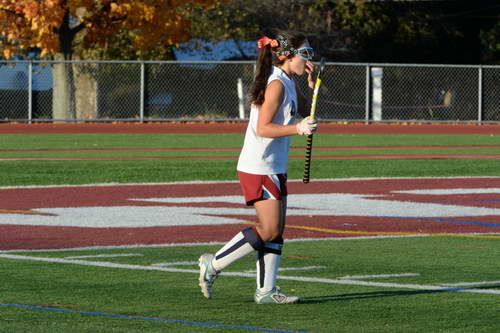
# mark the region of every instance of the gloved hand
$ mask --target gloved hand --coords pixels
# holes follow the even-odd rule
[[[316,119],[311,119],[311,117],[309,116],[300,121],[300,122],[296,124],[297,133],[300,135],[310,135],[315,132],[316,132],[318,125],[318,123]]]

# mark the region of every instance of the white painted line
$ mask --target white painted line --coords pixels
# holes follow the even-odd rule
[[[174,262],[162,263],[152,264],[152,266],[158,267],[162,267],[179,266],[188,266],[197,265],[198,263],[198,261],[184,261],[180,262]]]
[[[311,270],[326,269],[326,266],[306,266],[304,267],[287,267],[279,268],[278,272],[279,271],[300,271]]]
[[[500,295],[500,290],[482,289],[456,288],[452,288],[429,285],[407,284],[386,283],[374,282],[355,280],[337,280],[317,278],[303,278],[297,277],[277,276],[281,279],[299,281],[308,282],[329,283],[350,285],[365,286],[373,287],[396,288],[424,290],[458,292],[472,293],[489,294],[495,294]]]
[[[500,290],[486,289],[454,288],[431,285],[406,284],[386,283],[344,279],[333,279],[308,277],[286,276],[279,275],[277,279],[305,282],[350,285],[374,287],[412,289],[413,290],[426,290],[448,292],[464,292],[469,293],[492,294],[500,295]],[[57,258],[50,258],[27,256],[18,255],[0,254],[0,258],[18,260],[25,260],[66,264],[71,264],[109,268],[114,268],[140,270],[161,271],[175,273],[190,273],[199,274],[199,269],[189,269],[169,268],[153,266],[133,265],[94,261],[72,260]],[[240,277],[255,278],[255,274],[243,272],[224,272],[220,275],[227,276],[233,276]]]
[[[31,250],[27,249],[5,250],[0,250],[0,253],[26,253],[49,252],[55,252],[78,251],[105,250],[122,249],[152,248],[177,247],[183,247],[206,246],[217,246],[226,244],[226,242],[200,242],[198,243],[173,243],[153,244],[145,245],[147,244],[124,245],[97,246],[83,247],[70,248],[54,249],[41,249]]]
[[[198,197],[174,197],[152,198],[130,198],[126,200],[133,201],[143,202],[164,203],[211,203],[215,202],[232,203],[241,204],[243,207],[244,201],[244,197],[236,195],[232,196],[223,195],[221,196],[215,196]],[[246,207],[242,208],[253,213],[254,209],[250,207]]]
[[[172,243],[154,244],[146,245],[142,244],[128,245],[104,246],[79,247],[75,248],[51,249],[40,249],[34,250],[26,249],[4,250],[0,250],[0,253],[26,253],[49,252],[83,251],[94,250],[130,249],[145,248],[183,247],[208,246],[218,246],[226,244],[228,242],[198,242],[196,243]],[[337,241],[360,240],[385,239],[390,238],[407,238],[426,237],[430,237],[430,234],[423,234],[421,235],[389,235],[371,236],[349,237],[336,237],[314,238],[308,238],[286,239],[285,243],[294,242],[321,241]],[[493,233],[487,233],[487,235],[491,235]],[[482,234],[473,234],[477,236]],[[468,235],[467,233],[462,235]]]
[[[41,188],[51,188],[74,187],[98,187],[121,186],[148,186],[194,184],[210,184],[233,183],[238,183],[238,181],[232,180],[214,180],[210,181],[196,180],[191,181],[164,182],[156,183],[150,183],[146,182],[142,183],[118,183],[114,182],[106,183],[82,184],[72,184],[50,185],[36,185],[14,186],[0,186],[0,190],[7,189],[18,189]],[[315,182],[334,182],[357,181],[382,180],[396,180],[419,179],[470,179],[474,178],[481,179],[499,179],[499,176],[454,176],[450,177],[364,177],[342,178],[326,178],[314,179]],[[302,182],[302,179],[288,179],[287,182]]]
[[[90,266],[109,268],[133,269],[138,270],[152,270],[170,272],[199,273],[199,270],[185,269],[170,268],[166,268],[150,266],[137,265],[125,264],[121,264],[109,262],[95,261],[89,261],[74,259],[51,258],[41,257],[37,257],[17,255],[0,254],[0,258],[19,260],[26,260],[35,261],[77,265]]]
[[[180,205],[164,207],[163,203],[196,203],[213,202],[234,203],[241,202],[241,196],[189,197],[166,198],[129,198],[127,203],[117,206],[69,207],[34,208],[45,214],[19,214],[14,211],[2,213],[1,225],[60,226],[99,228],[116,228],[153,227],[234,224],[239,224],[247,222],[246,216],[255,216],[255,211],[250,208],[243,208],[242,204],[237,207],[220,207],[216,208],[203,205],[195,207]],[[298,194],[290,195],[288,201],[289,205],[298,208],[289,210],[288,216],[326,216],[381,217],[442,218],[492,216],[500,215],[500,209],[496,208],[469,206],[460,206],[443,203],[416,202],[392,200],[388,197],[381,200],[372,200],[377,196],[371,195],[344,193],[323,193],[319,194]],[[136,206],[130,202],[159,202],[161,205]],[[141,219],[133,218],[141,215]]]
[[[454,283],[450,283],[440,284],[441,286],[452,287],[461,287],[474,286],[489,285],[493,285],[497,284],[500,285],[500,281],[483,281],[479,282],[470,282]]]
[[[477,194],[500,194],[500,188],[449,188],[447,189],[431,189],[419,190],[397,191],[393,191],[393,193],[411,194],[424,195],[454,195]]]
[[[14,186],[1,186],[0,190],[7,189],[26,189],[49,188],[54,188],[77,187],[103,187],[126,186],[156,186],[171,185],[208,184],[231,183],[238,183],[238,181],[229,180],[225,181],[185,181],[158,183],[119,183],[115,182],[105,183],[83,184],[71,184],[49,185],[36,185]]]
[[[303,267],[281,267],[277,270],[280,272],[285,271],[300,271],[315,270],[324,269],[327,267],[325,266],[307,266]],[[248,270],[244,272],[251,273],[256,273],[256,270]]]
[[[420,276],[420,274],[418,273],[402,273],[398,274],[390,274],[370,275],[356,275],[348,276],[338,277],[338,279],[377,279],[382,278],[403,277],[411,277]]]
[[[104,254],[94,255],[74,256],[69,256],[64,258],[67,259],[75,259],[94,258],[105,258],[124,257],[132,257],[143,256],[143,254],[135,254],[131,253],[129,254]]]

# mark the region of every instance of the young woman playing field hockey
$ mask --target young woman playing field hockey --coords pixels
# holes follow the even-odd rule
[[[285,224],[287,195],[286,176],[291,135],[309,135],[317,130],[317,122],[307,117],[306,100],[297,88],[293,76],[308,73],[308,84],[311,89],[315,86],[312,77],[313,66],[312,61],[313,51],[304,35],[300,33],[280,32],[274,40],[264,36],[258,42],[259,53],[255,80],[249,97],[251,104],[250,118],[237,168],[240,183],[247,205],[255,207],[258,219],[255,226],[243,230],[237,234],[215,254],[204,253],[199,259],[200,274],[199,282],[203,295],[207,298],[212,298],[212,286],[219,273],[233,262],[253,252],[257,252],[257,288],[255,294],[255,302],[259,304],[287,304],[299,302],[299,298],[284,295],[276,285],[276,276],[280,264]],[[298,111],[305,118],[295,124]]]

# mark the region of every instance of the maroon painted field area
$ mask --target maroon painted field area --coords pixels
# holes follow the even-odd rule
[[[253,209],[243,206],[238,183],[231,182],[219,183],[130,185],[11,188],[0,188],[0,250],[31,249],[52,249],[97,246],[210,242],[224,242],[235,233],[256,220]],[[297,182],[289,182],[288,227],[285,234],[286,239],[394,235],[500,233],[500,178],[431,178],[427,179],[371,179],[324,181],[315,181],[307,185]]]
[[[178,123],[173,122],[169,123],[36,123],[32,124],[18,123],[0,123],[0,134],[50,134],[73,133],[239,133],[243,134],[248,124],[244,122],[230,123]],[[353,123],[346,124],[332,123],[321,123],[319,133],[354,134],[459,134],[468,135],[472,134],[493,135],[500,135],[500,125],[485,124],[479,125],[457,124],[375,124]]]
[[[208,242],[225,242],[238,231],[257,221],[253,209],[243,206],[238,183],[221,183],[85,186],[14,188],[0,188],[0,250],[33,249],[55,249],[96,246],[137,245]],[[315,181],[307,185],[297,182],[289,182],[290,197],[285,239],[339,237],[462,234],[481,233],[500,234],[500,178],[463,178],[433,179],[380,179]],[[162,123],[28,124],[0,123],[0,134],[112,133],[244,133],[247,123]],[[435,125],[359,124],[321,124],[321,133],[356,134],[465,134],[500,135],[500,125]],[[486,158],[482,156],[442,155],[426,155],[419,158]],[[401,155],[387,156],[339,156],[334,158],[405,158]],[[353,147],[342,147],[337,149],[353,149]],[[500,158],[488,154],[487,158]],[[403,147],[414,150],[419,147]]]

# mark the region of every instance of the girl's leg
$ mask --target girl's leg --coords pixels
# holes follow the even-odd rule
[[[219,272],[237,260],[255,251],[261,256],[260,265],[261,269],[257,271],[262,277],[262,290],[274,288],[277,270],[279,265],[282,243],[281,234],[284,217],[284,212],[283,208],[287,201],[267,199],[258,201],[254,203],[259,221],[255,227],[251,227],[243,230],[237,234],[223,247],[214,255],[207,253],[202,255],[199,260],[200,271],[199,284],[205,297],[212,298],[212,287]]]
[[[264,203],[260,205],[256,205],[260,222],[257,230],[263,230],[268,232],[265,237],[266,241],[263,249],[257,252],[257,288],[255,296],[255,301],[260,304],[270,303],[275,304],[286,304],[299,302],[299,298],[287,296],[281,293],[276,286],[276,279],[281,260],[281,253],[283,245],[283,240],[282,235],[284,230],[286,217],[286,204],[287,206],[286,195],[280,201],[272,200],[265,200],[273,203]],[[271,216],[275,218],[273,222]],[[263,216],[262,220],[259,216]]]
[[[212,292],[212,286],[219,272],[235,261],[254,251],[262,252],[263,281],[269,281],[265,284],[275,286],[275,279],[281,253],[281,249],[283,242],[281,236],[283,231],[286,212],[286,175],[263,176],[240,173],[240,180],[245,193],[245,189],[250,189],[249,192],[254,194],[260,192],[259,197],[245,195],[246,202],[254,202],[259,221],[255,227],[246,229],[238,233],[222,248],[215,254],[204,254],[199,258],[200,264],[200,286],[205,297],[211,298]],[[270,252],[278,256],[263,256]],[[254,192],[255,186],[260,190]],[[264,265],[267,259],[268,264]]]
[[[199,285],[201,288],[203,295],[207,298],[212,298],[212,287],[220,271],[221,271],[235,261],[255,251],[259,251],[263,248],[265,243],[260,237],[255,227],[251,227],[241,231],[237,234],[223,247],[215,254],[207,253],[203,254],[199,259],[200,274],[199,279]]]
[[[266,241],[264,246],[261,250],[257,252],[257,291],[260,293],[267,293],[274,289],[276,285],[276,277],[279,267],[281,259],[281,254],[283,243],[282,233],[283,233],[286,210],[286,197],[283,197],[282,200],[266,200],[255,204],[259,221],[257,228],[259,234],[263,235],[263,239]]]
[[[256,210],[257,214],[258,220],[256,227],[258,233],[264,242],[268,242],[274,239],[282,234],[282,229],[281,225],[284,220],[286,212],[284,209],[284,205],[286,205],[286,197],[283,197],[282,200],[273,200],[271,199],[255,202],[254,206]]]
[[[263,249],[266,242],[269,242],[281,236],[282,230],[281,221],[284,221],[284,213],[283,204],[286,208],[286,201],[270,199],[277,196],[276,193],[280,193],[280,184],[273,183],[270,179],[264,178],[270,183],[266,184],[268,187],[275,186],[272,190],[275,194],[269,193],[269,189],[265,189],[266,194],[263,195],[263,199],[254,202],[254,206],[257,212],[258,222],[255,227],[246,229],[236,235],[222,248],[216,253],[212,263],[213,267],[216,271],[220,271],[235,261],[245,256],[254,251],[259,251]],[[260,180],[263,176],[258,176]]]
[[[255,251],[261,250],[264,246],[264,242],[259,235],[255,228],[250,227],[241,231],[237,234],[223,247],[216,253],[212,261],[212,265],[217,272],[221,271],[228,266],[239,259]]]

